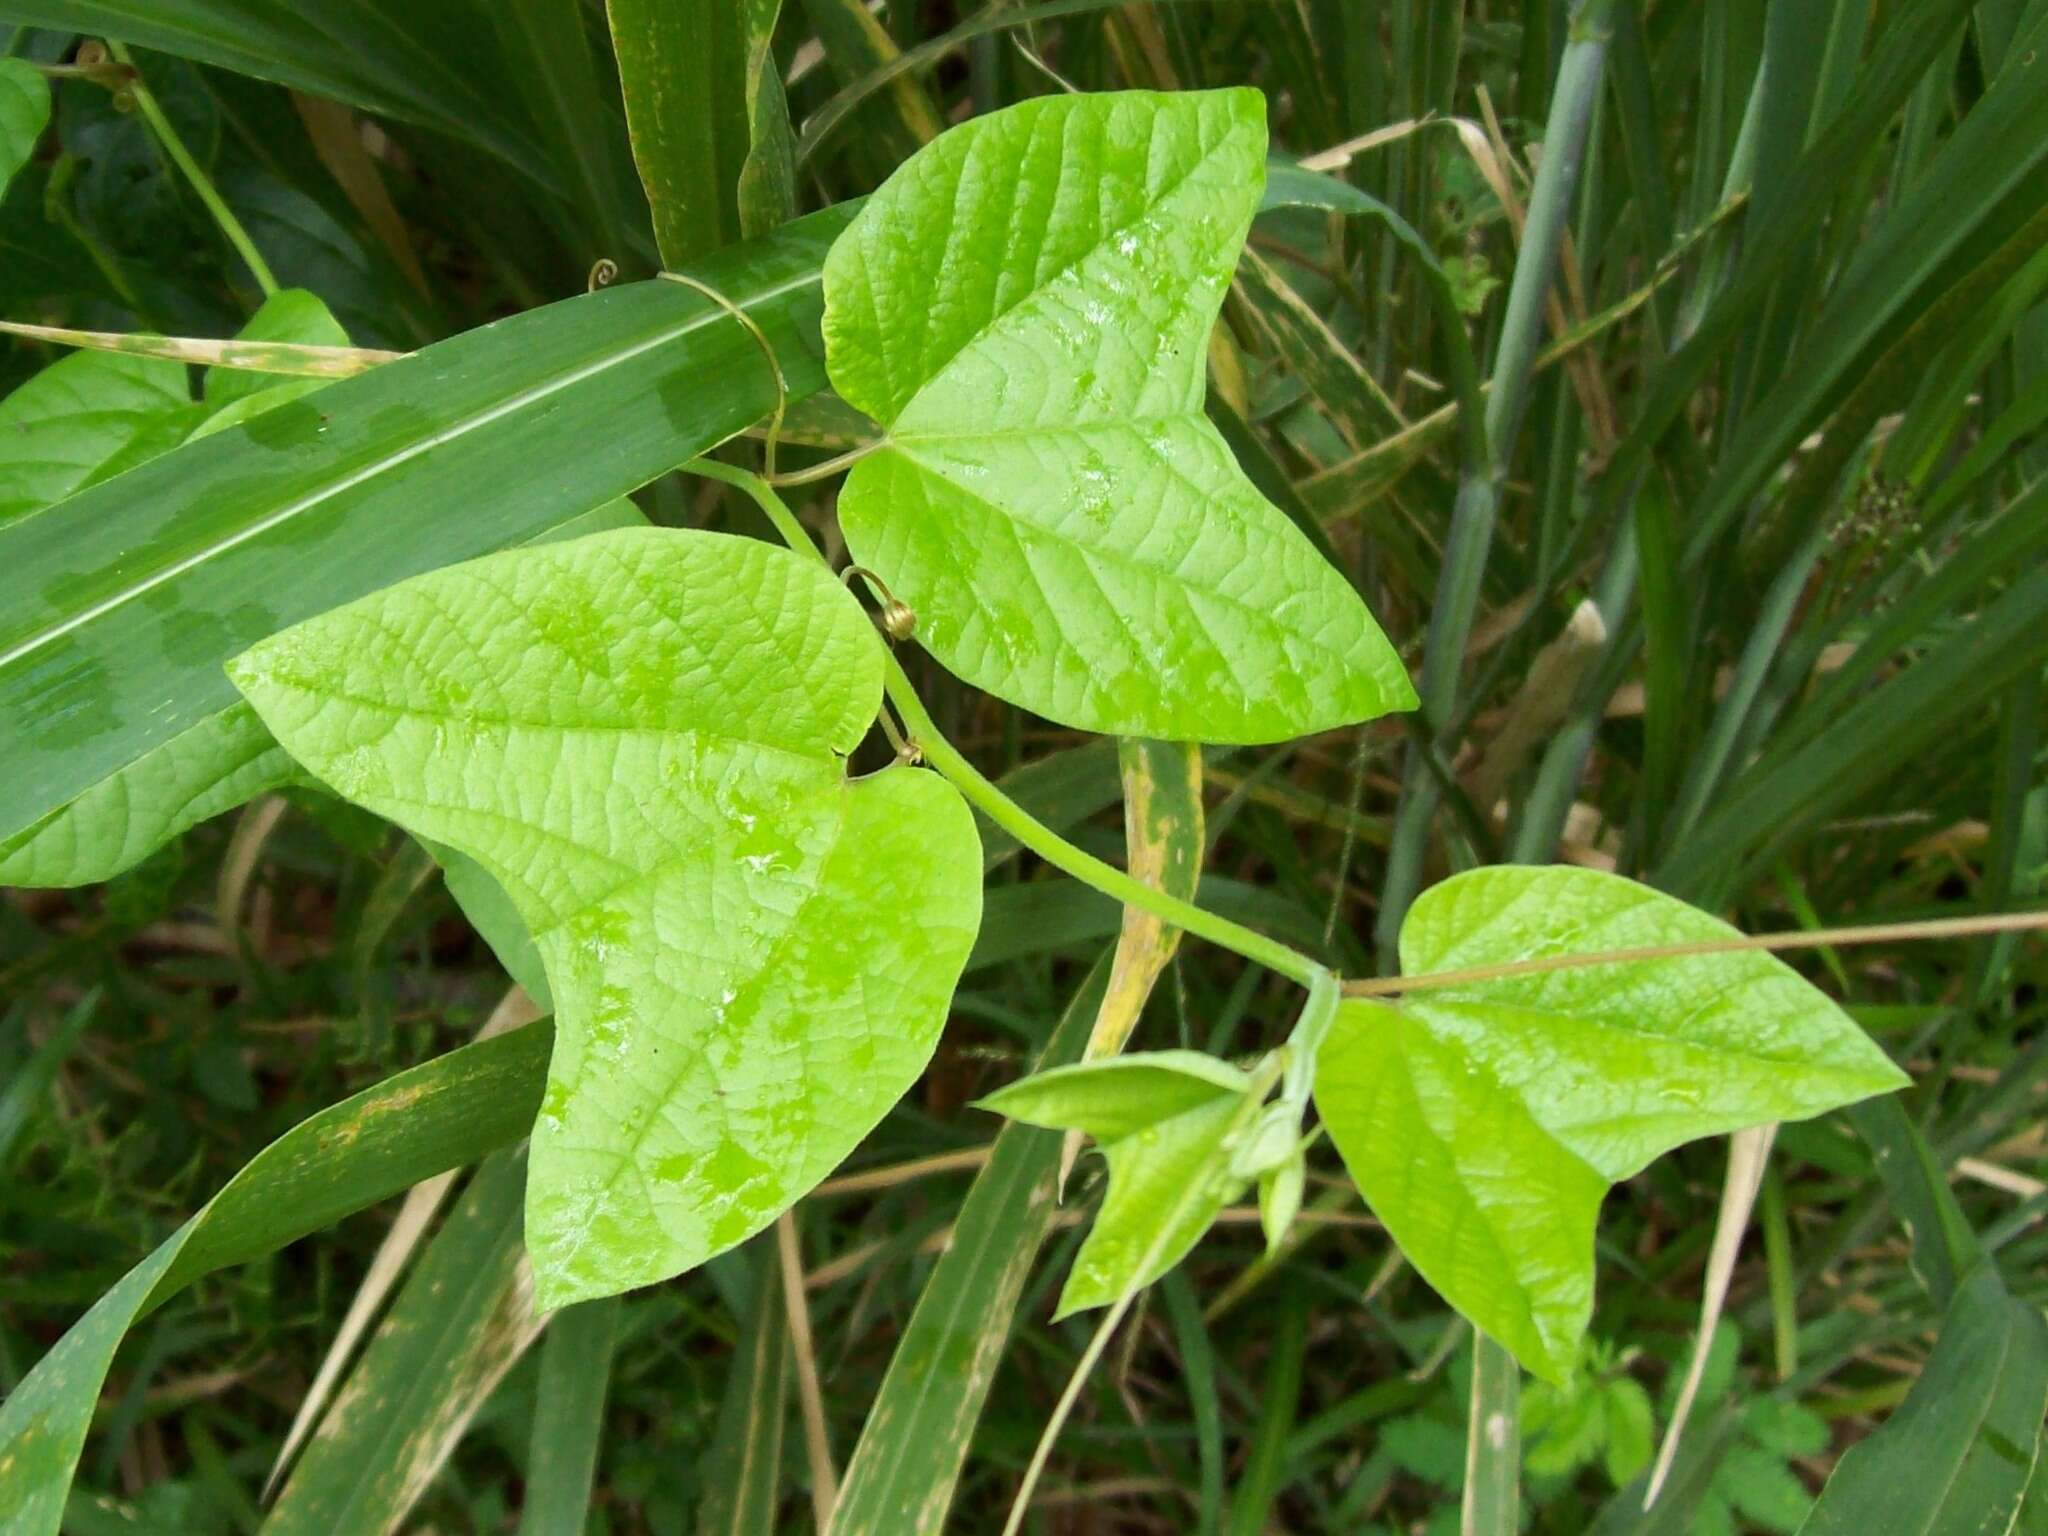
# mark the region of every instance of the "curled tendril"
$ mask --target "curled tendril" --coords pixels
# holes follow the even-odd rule
[[[619,268],[616,262],[608,257],[601,257],[594,263],[589,272],[587,282],[587,291],[593,292],[612,283],[619,276]]]
[[[741,324],[757,344],[769,366],[775,391],[775,404],[765,437],[763,478],[773,481],[775,477],[775,457],[780,432],[788,400],[787,382],[774,348],[759,325],[749,313],[718,290],[696,279],[680,273],[664,271],[657,276],[690,288],[716,303]]]
[[[880,626],[893,642],[907,641],[914,634],[916,623],[915,611],[900,599],[877,574],[863,566],[849,565],[842,573],[842,580],[850,583],[857,574],[866,581],[881,607],[876,619]]]

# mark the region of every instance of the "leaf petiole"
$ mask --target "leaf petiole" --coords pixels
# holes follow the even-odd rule
[[[1329,969],[1300,951],[1144,883],[1072,844],[1034,818],[987,778],[945,738],[920,701],[907,675],[893,655],[888,656],[884,690],[926,761],[956,787],[969,802],[1053,866],[1125,904],[1151,913],[1165,922],[1257,962],[1313,991],[1326,986],[1334,999],[1337,983]],[[790,547],[828,564],[806,528],[768,482],[751,472],[702,458],[689,462],[684,469],[738,488],[753,500]]]

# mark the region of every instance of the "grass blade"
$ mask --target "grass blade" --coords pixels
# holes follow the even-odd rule
[[[554,1318],[541,1352],[540,1375],[519,1536],[583,1536],[600,1446],[620,1302],[614,1297],[568,1307]]]
[[[506,1151],[487,1158],[455,1206],[298,1463],[263,1528],[267,1536],[382,1536],[398,1527],[444,1463],[475,1412],[546,1325],[532,1307],[531,1280],[521,1239],[525,1173],[524,1151]]]
[[[930,1277],[899,1342],[845,1474],[830,1536],[935,1536],[943,1530],[951,1498],[1016,1314],[1019,1296],[1055,1213],[1052,1194],[1062,1141],[1058,1134],[1006,1122],[962,1206],[950,1243]],[[1077,1060],[1106,984],[1110,961],[1104,955],[1069,1004],[1038,1064],[1041,1069]]]
[[[1907,1536],[1965,1536],[2012,1529],[2039,1453],[2043,1415],[2048,1411],[2048,1326],[2035,1306],[2009,1295],[1992,1266],[1977,1267],[1949,1304],[1935,1348],[1911,1393],[1879,1430],[1844,1454],[1798,1536],[1858,1536],[1877,1531]]]
[[[719,1471],[705,1489],[698,1510],[697,1536],[773,1536],[781,1491],[784,1433],[787,1420],[790,1376],[789,1344],[774,1233],[754,1239],[748,1293],[753,1299],[752,1313],[743,1320],[740,1341],[727,1376],[714,1442],[704,1464]]]
[[[309,1118],[258,1156],[197,1215],[131,1272],[58,1342],[0,1408],[0,1521],[11,1536],[55,1536],[78,1457],[116,1348],[132,1323],[201,1275],[275,1250],[342,1217],[526,1135],[539,1106],[553,1029],[537,1025],[447,1054]]]

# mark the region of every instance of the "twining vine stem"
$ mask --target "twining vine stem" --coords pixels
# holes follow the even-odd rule
[[[189,182],[224,235],[248,267],[266,299],[278,293],[280,285],[254,243],[175,130],[135,66],[125,44],[110,40],[106,45],[115,60],[131,72],[125,87],[165,152]]]
[[[1332,971],[1305,953],[1146,884],[1074,845],[1033,817],[980,772],[938,729],[893,653],[886,658],[885,691],[923,757],[993,821],[1055,867],[1123,903],[1250,959],[1305,987],[1312,994],[1290,1041],[1295,1068],[1289,1075],[1290,1090],[1311,1071],[1318,1044],[1332,1017],[1339,988]],[[1342,997],[1382,997],[1576,968],[1742,951],[1778,951],[2048,930],[2048,912],[2023,912],[1763,935],[1559,955],[1437,973],[1344,980]],[[742,490],[756,503],[791,548],[829,565],[801,521],[764,478],[745,469],[697,458],[686,469]]]
[[[1055,867],[1127,905],[1152,913],[1163,921],[1237,953],[1311,989],[1331,975],[1328,968],[1298,950],[1146,884],[1081,849],[1039,822],[984,776],[938,729],[894,655],[886,658],[885,691],[925,760],[993,821]],[[824,557],[799,519],[767,482],[752,472],[698,458],[687,469],[738,488],[751,497],[791,547],[824,563]]]

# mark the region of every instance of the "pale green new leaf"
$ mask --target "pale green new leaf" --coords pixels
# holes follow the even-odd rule
[[[4,193],[11,178],[27,163],[49,119],[52,99],[47,79],[29,61],[0,57],[0,193]]]
[[[240,699],[157,746],[0,843],[0,885],[67,887],[107,880],[132,867],[174,837],[269,790],[305,781],[305,776],[245,701]],[[515,918],[495,919],[505,899],[473,864],[461,859],[461,879],[450,865],[449,888],[479,931],[541,1006],[550,1006],[544,981],[521,974],[520,960],[528,947]],[[545,541],[643,522],[633,503],[622,498],[571,519],[540,537]],[[260,413],[272,391],[241,396],[201,426],[195,436],[240,412]],[[325,380],[296,380],[275,389],[325,385]]]
[[[882,645],[855,599],[821,567],[774,546],[718,534],[639,529],[491,556],[404,582],[282,632],[232,662],[231,674],[288,751],[341,794],[473,859],[504,887],[537,943],[557,1008],[558,1037],[533,1147],[526,1230],[542,1302],[551,1307],[672,1276],[752,1235],[838,1163],[913,1081],[929,1059],[979,918],[979,849],[965,803],[936,775],[905,766],[849,781],[843,761],[880,708]]]
[[[320,346],[348,347],[352,339],[319,297],[305,289],[284,289],[269,295],[237,335],[236,340]],[[206,370],[202,395],[209,410],[217,412],[236,402],[281,387],[278,376],[259,371],[216,366]],[[293,381],[321,385],[329,380]]]
[[[1202,410],[1207,341],[1264,184],[1264,101],[1256,91],[1044,97],[963,124],[914,155],[873,195],[824,264],[826,368],[840,395],[884,425],[884,444],[854,467],[837,504],[850,551],[918,612],[918,640],[963,679],[1044,716],[1083,729],[1181,740],[1274,741],[1414,706],[1406,671],[1352,588],[1247,480]]]
[[[1539,1377],[1564,1379],[1592,1311],[1594,1221],[1607,1188],[1684,1141],[1753,1124],[1804,1118],[1905,1084],[1905,1077],[1833,1002],[1772,955],[1751,951],[1586,966],[1415,991],[1396,1007],[1363,999],[1346,1001],[1319,1058],[1317,1107],[1361,1191],[1420,1274]],[[1416,901],[1401,932],[1402,973],[1413,976],[1573,954],[1732,938],[1735,930],[1682,902],[1620,877],[1573,868],[1500,867],[1474,871],[1439,884]]]
[[[113,474],[176,447],[199,418],[200,409],[191,402],[185,366],[164,360],[110,352],[79,352],[58,361],[30,378],[0,403],[0,527],[27,516]]]
[[[1058,1316],[1113,1303],[1129,1291],[1150,1284],[1180,1261],[1246,1181],[1232,1172],[1225,1137],[1252,1081],[1238,1069],[1200,1052],[1174,1050],[1138,1054],[1058,1068],[1027,1078],[980,1101],[982,1107],[1041,1128],[1084,1130],[1095,1139],[1108,1165],[1108,1190],[1058,1302]]]

